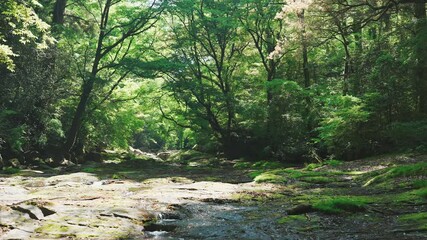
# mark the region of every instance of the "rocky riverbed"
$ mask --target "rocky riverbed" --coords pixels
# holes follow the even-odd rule
[[[0,239],[398,239],[420,239],[427,236],[421,219],[421,226],[417,223],[399,221],[399,217],[421,213],[421,218],[425,215],[426,208],[425,199],[408,199],[392,209],[385,202],[371,202],[360,211],[337,214],[328,214],[320,211],[303,209],[298,215],[291,215],[293,209],[300,207],[304,204],[312,204],[320,194],[339,195],[366,195],[385,196],[386,193],[363,188],[361,183],[353,179],[357,175],[349,173],[362,169],[360,164],[348,163],[346,169],[347,174],[333,174],[333,181],[307,181],[307,176],[300,177],[295,176],[281,183],[273,180],[254,182],[253,177],[256,170],[240,160],[231,161],[217,158],[204,159],[200,157],[183,161],[166,161],[159,159],[108,160],[103,163],[91,163],[59,169],[26,169],[12,175],[0,174]],[[376,171],[374,167],[366,164],[365,172]],[[322,166],[318,171],[328,171],[329,166]],[[373,161],[376,167],[382,165]],[[342,165],[336,168],[346,168]]]

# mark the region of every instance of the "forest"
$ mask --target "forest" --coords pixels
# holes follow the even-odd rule
[[[40,239],[69,237],[74,239],[420,239],[427,236],[427,33],[426,0],[85,0],[0,0],[0,238],[4,233],[5,239]],[[91,202],[88,212],[103,209],[98,218],[110,225],[113,217],[122,221],[118,229],[108,226],[93,232],[94,220],[86,224],[76,212],[73,219],[63,219],[68,205],[60,200],[54,207],[44,204],[53,196],[69,199],[74,195],[75,212],[82,210],[80,201]],[[111,209],[125,199],[128,208],[136,208],[136,196],[147,201],[139,210],[145,217]],[[118,195],[104,205],[97,201],[114,191],[128,189],[126,197]],[[21,222],[22,216],[37,223],[31,228]],[[63,188],[66,196],[49,188],[50,184]],[[180,195],[175,193],[180,185],[187,192]],[[231,222],[228,228],[219,222],[219,218]],[[151,198],[164,204],[153,208]],[[355,222],[354,232],[344,231]],[[209,215],[196,215],[204,208]],[[98,191],[87,189],[87,181]],[[256,212],[269,216],[260,220]],[[165,190],[167,197],[154,195]],[[376,235],[385,230],[387,235]],[[367,221],[368,230],[362,228]]]

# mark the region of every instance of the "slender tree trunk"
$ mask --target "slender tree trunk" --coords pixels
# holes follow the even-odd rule
[[[415,53],[417,58],[416,73],[416,80],[417,94],[419,109],[419,113],[427,114],[427,43],[427,32],[426,11],[425,0],[418,0],[414,5],[414,14],[417,21],[416,24],[416,36]]]
[[[107,0],[105,7],[102,14],[100,26],[100,31],[98,37],[97,50],[96,48],[95,56],[89,78],[83,80],[82,92],[79,103],[76,109],[72,122],[71,126],[68,132],[66,142],[64,148],[65,153],[70,153],[72,150],[77,140],[80,130],[82,126],[83,120],[90,97],[96,80],[100,62],[103,56],[102,51],[103,46],[103,42],[109,14],[109,10],[111,5],[111,0]]]
[[[263,55],[263,61],[265,61],[265,69],[267,72],[267,81],[268,83],[272,81],[276,78],[277,69],[278,61],[274,59],[270,59],[265,57],[265,55]],[[269,53],[273,52],[275,48],[277,43],[275,39],[274,38],[274,34],[270,28],[266,32],[266,47],[267,53]],[[269,107],[272,102],[274,96],[271,88],[267,88],[267,103]],[[259,49],[260,54],[264,54],[262,52],[262,43]]]
[[[64,148],[65,152],[67,153],[71,151],[75,144],[81,128],[82,126],[83,120],[86,110],[87,105],[88,105],[91,93],[92,92],[96,77],[96,73],[98,68],[100,58],[96,61],[95,61],[91,75],[82,86],[82,93],[80,97],[80,100],[75,112],[70,129],[69,129],[66,141]]]
[[[363,46],[362,27],[359,21],[355,23],[354,38],[356,47],[355,60],[356,64],[355,65],[357,69],[361,65],[361,61],[363,53]],[[354,80],[352,86],[353,92],[356,94],[361,94],[364,92],[362,86],[361,76],[354,76]],[[358,71],[354,69],[353,69],[353,71]]]
[[[305,17],[305,13],[303,9],[298,15],[300,23],[302,28],[301,33],[301,39],[302,51],[303,65],[304,87],[307,91],[309,89],[311,85],[310,76],[309,66],[308,53],[308,47],[306,33]],[[311,111],[311,105],[312,105],[310,96],[308,94],[304,102],[306,102],[305,113],[307,121],[307,130],[310,131],[313,129],[312,122],[310,115]]]
[[[66,9],[67,0],[56,0],[54,7],[53,14],[53,18],[52,20],[54,24],[58,24],[62,25],[64,23],[65,7]]]
[[[345,42],[344,46],[345,50],[345,61],[344,70],[343,87],[343,94],[344,96],[348,94],[349,92],[349,85],[350,69],[350,56],[348,46]]]
[[[302,48],[303,56],[303,64],[304,82],[304,86],[307,90],[311,85],[310,78],[309,66],[308,59],[308,55],[307,44],[305,40],[304,39]]]
[[[75,112],[70,129],[69,129],[64,149],[66,153],[69,153],[74,146],[76,142],[78,135],[82,125],[83,119],[90,96],[91,93],[93,88],[94,83],[94,79],[89,79],[83,86],[83,90],[81,95],[80,100]]]
[[[269,60],[269,66],[271,66],[267,69],[267,81],[268,83],[274,80],[276,73],[276,64],[274,60]],[[267,105],[270,106],[273,100],[273,93],[271,88],[267,88]]]
[[[302,27],[300,36],[301,38],[302,51],[303,63],[304,86],[304,88],[309,88],[311,84],[310,83],[310,76],[308,58],[308,49],[306,36],[305,19],[305,13],[303,9],[298,15],[301,26]]]
[[[354,37],[357,51],[360,56],[363,52],[363,44],[362,31],[362,27],[360,23],[361,22],[357,22],[356,24],[355,22],[355,28]]]

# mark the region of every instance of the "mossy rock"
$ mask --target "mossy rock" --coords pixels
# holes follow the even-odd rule
[[[317,184],[325,184],[334,182],[339,181],[335,178],[333,178],[321,176],[315,176],[313,177],[302,177],[298,180],[305,182]]]
[[[303,169],[286,168],[284,169],[277,169],[268,171],[260,170],[254,171],[249,174],[250,177],[254,178],[255,182],[285,183],[291,180],[299,180],[308,182],[313,183],[327,183],[337,181],[337,179],[333,177],[344,173],[338,172],[329,172],[311,171],[307,171]]]
[[[233,166],[233,168],[240,169],[250,169],[252,165],[250,162],[246,162],[240,161],[238,162],[236,162]]]
[[[395,204],[400,204],[404,202],[408,203],[422,203],[426,201],[427,197],[427,187],[424,188],[407,191],[404,192],[396,195],[390,196],[386,196],[386,198],[389,198],[390,203]]]
[[[382,183],[383,182],[392,180],[396,178],[404,177],[408,178],[421,176],[425,176],[427,171],[427,162],[419,162],[419,163],[403,165],[398,166],[390,167],[384,170],[377,171],[373,177],[366,181],[364,185],[365,187],[374,184]]]
[[[329,214],[337,214],[347,212],[361,212],[365,210],[366,210],[366,206],[368,201],[366,199],[359,197],[336,197],[338,198],[334,198],[318,201],[317,203],[313,204],[313,208],[317,210],[318,211]]]
[[[277,175],[273,173],[270,173],[266,172],[268,173],[263,173],[259,175],[254,178],[254,181],[258,183],[262,183],[266,182],[273,183],[283,183],[287,182],[288,179],[285,176]]]
[[[60,224],[61,223],[47,223],[36,229],[35,228],[35,232],[41,234],[45,236],[50,236],[63,237],[68,235],[70,230],[69,226]]]

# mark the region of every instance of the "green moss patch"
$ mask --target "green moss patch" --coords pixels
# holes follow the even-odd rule
[[[62,225],[53,223],[48,223],[36,229],[35,232],[40,233],[47,233],[58,234],[65,233],[69,231],[69,227],[67,226]]]
[[[422,212],[420,213],[406,214],[399,217],[399,221],[425,221],[426,224],[427,222],[427,212]]]
[[[270,173],[266,172],[268,173],[263,173],[255,177],[254,180],[255,182],[260,183],[266,182],[273,183],[282,183],[287,182],[288,178],[287,178],[284,176],[272,173]]]
[[[83,168],[82,171],[88,173],[95,173],[96,171],[96,169],[92,167],[85,167],[87,168]]]
[[[367,202],[369,202],[365,199],[360,197],[337,197],[339,198],[334,198],[330,199],[322,200],[313,204],[313,208],[321,212],[327,213],[330,214],[337,214],[347,212],[360,212],[365,210]]]
[[[410,203],[420,203],[425,202],[425,201],[427,198],[427,187],[425,188],[417,189],[408,191],[392,196],[388,196],[389,199],[390,197],[390,202],[395,204],[399,204],[403,202]]]
[[[300,180],[305,182],[317,184],[324,184],[328,183],[335,182],[338,180],[335,178],[320,176],[315,176],[313,177],[304,177],[300,178]]]
[[[412,177],[425,176],[427,171],[427,162],[420,162],[420,163],[404,165],[387,168],[386,170],[381,171],[380,170],[378,175],[368,180],[364,185],[365,187],[370,185],[374,183],[379,183],[384,182],[391,179],[402,177],[407,177],[405,178]]]
[[[421,231],[427,231],[427,212],[422,212],[418,213],[407,214],[400,216],[399,219],[398,219],[400,223],[407,224],[411,226],[411,228],[416,228]]]
[[[285,165],[283,163],[275,161],[265,161],[249,162],[240,160],[240,161],[234,164],[233,167],[239,169],[243,169],[262,170],[269,170],[281,168],[285,167]]]
[[[339,175],[339,172],[329,172],[311,171],[307,171],[300,169],[287,168],[285,169],[277,169],[269,171],[261,171],[263,170],[254,171],[248,175],[255,179],[253,180],[258,183],[264,182],[275,183],[285,183],[290,180],[298,180],[311,183],[327,183],[332,182],[338,180],[333,176]]]
[[[412,187],[417,188],[427,188],[427,180],[416,180],[412,182]]]
[[[427,199],[427,187],[423,188],[420,188],[422,189],[416,190],[415,189],[414,194],[422,198]]]

